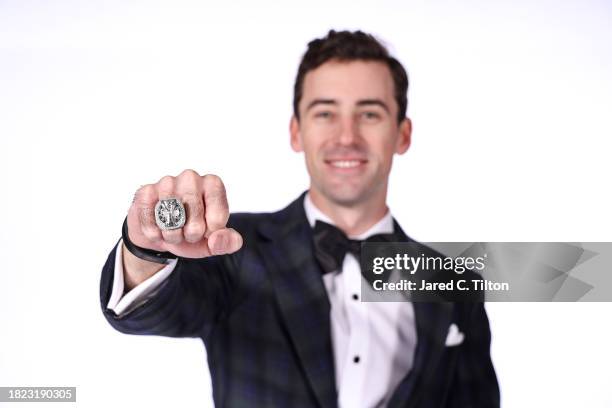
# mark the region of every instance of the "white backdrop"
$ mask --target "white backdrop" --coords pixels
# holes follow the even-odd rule
[[[409,115],[414,121],[413,145],[407,154],[396,159],[389,200],[390,207],[408,234],[418,239],[434,241],[612,241],[610,140],[612,136],[612,5],[605,1],[405,1],[299,2],[299,6],[278,2],[232,2],[232,6],[204,2],[66,1],[0,1],[0,222],[0,386],[78,386],[78,407],[137,406],[210,407],[210,386],[204,348],[198,340],[127,336],[113,330],[100,314],[98,291],[99,271],[120,233],[121,224],[136,188],[187,168],[218,174],[224,179],[233,211],[268,211],[282,208],[308,186],[303,157],[290,151],[288,133],[294,74],[307,42],[331,29],[365,29],[384,39],[410,72]],[[610,303],[487,304],[493,331],[492,354],[501,385],[503,407],[611,407]]]

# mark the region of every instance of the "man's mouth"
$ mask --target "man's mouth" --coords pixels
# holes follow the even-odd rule
[[[351,169],[356,168],[365,164],[368,160],[358,159],[330,159],[325,161],[325,163],[335,168],[342,169]]]

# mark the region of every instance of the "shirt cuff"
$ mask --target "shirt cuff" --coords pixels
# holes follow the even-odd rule
[[[123,241],[119,240],[116,251],[113,283],[111,295],[107,307],[112,310],[119,316],[128,312],[134,309],[155,295],[165,281],[175,268],[178,261],[177,259],[173,259],[162,269],[133,288],[129,292],[124,295],[124,279],[122,253]]]

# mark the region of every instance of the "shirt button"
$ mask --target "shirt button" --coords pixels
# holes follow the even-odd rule
[[[358,356],[354,356],[353,360],[355,364],[356,363],[359,363],[360,359],[360,357]]]
[[[352,297],[354,300],[358,300],[359,298],[357,294],[353,294]]]

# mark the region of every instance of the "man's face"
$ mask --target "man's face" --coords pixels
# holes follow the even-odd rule
[[[408,149],[410,142],[411,124],[407,118],[398,125],[397,118],[398,107],[394,97],[394,84],[390,71],[384,63],[375,61],[353,61],[347,62],[329,61],[307,73],[303,83],[303,95],[299,103],[300,122],[294,117],[291,121],[291,145],[296,152],[304,151],[307,168],[311,178],[311,190],[337,204],[350,207],[364,202],[375,196],[385,198],[387,183],[394,153],[402,154]]]

